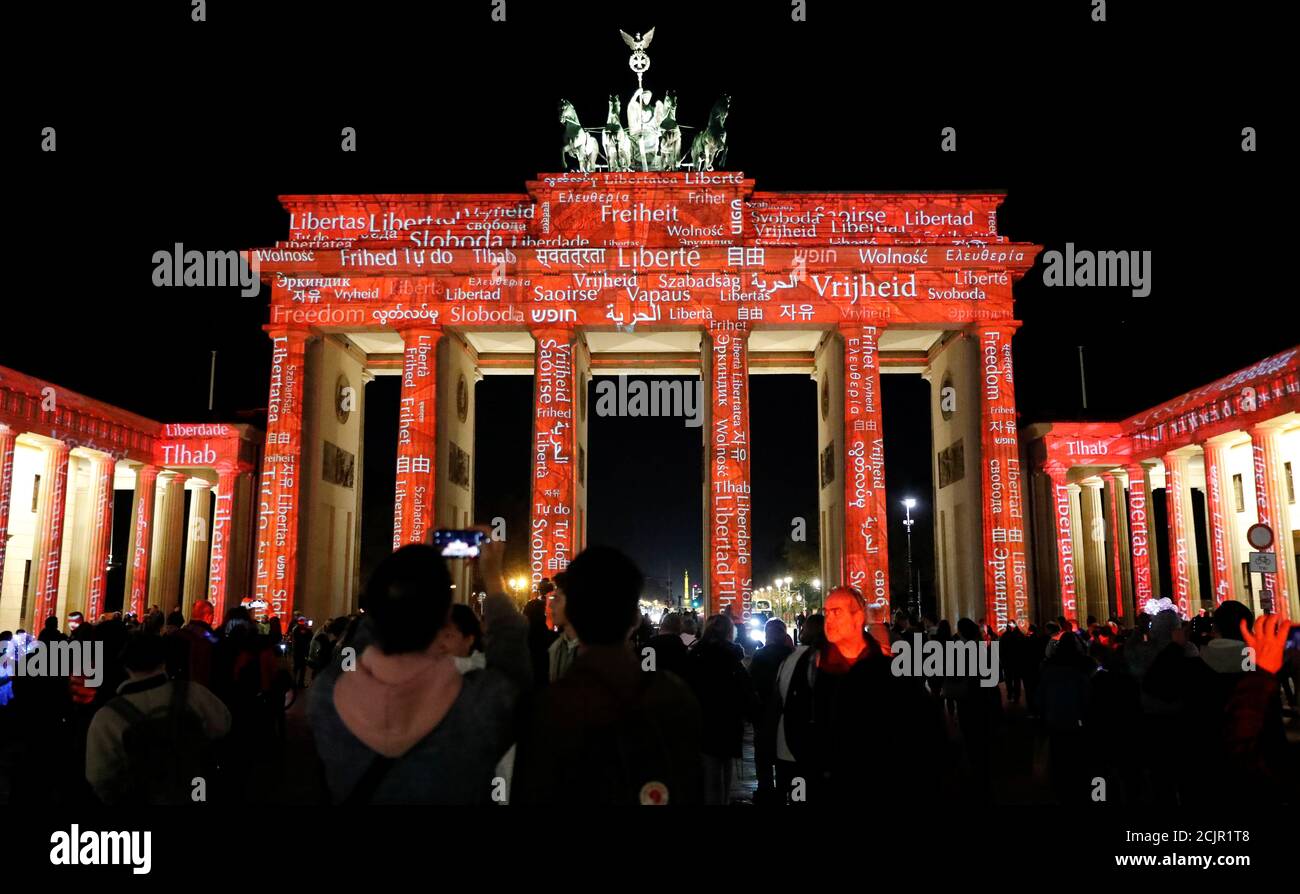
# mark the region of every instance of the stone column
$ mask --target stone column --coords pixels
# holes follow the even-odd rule
[[[7,548],[9,516],[12,496],[13,460],[16,438],[16,433],[6,425],[0,424],[0,592],[2,592]]]
[[[91,483],[92,487],[90,544],[84,603],[86,620],[93,623],[98,619],[103,610],[108,565],[110,557],[113,524],[114,482],[116,462],[114,457],[101,453],[93,453],[91,457]]]
[[[57,610],[59,590],[64,521],[67,499],[67,483],[70,449],[69,445],[60,441],[54,441],[45,445],[43,452],[43,465],[33,545],[33,559],[29,602],[33,607],[32,617],[25,620],[28,630],[40,632],[47,618]]]
[[[271,325],[267,330],[272,340],[272,359],[264,453],[256,491],[258,530],[255,555],[254,598],[266,603],[265,615],[285,618],[295,602],[299,543],[299,515],[301,507],[301,483],[299,476],[302,454],[302,423],[306,344],[310,335],[305,329]]]
[[[393,545],[394,550],[408,544],[424,542],[427,534],[435,525],[435,490],[437,478],[437,347],[443,331],[437,327],[420,326],[403,329],[404,354],[399,411]]]
[[[1086,533],[1081,520],[1082,516],[1081,505],[1083,488],[1080,484],[1072,483],[1067,486],[1070,504],[1071,524],[1071,537],[1075,562],[1076,602],[1076,616],[1072,619],[1077,625],[1082,623],[1087,614],[1089,593],[1087,576],[1084,567],[1084,540]]]
[[[1206,480],[1206,515],[1210,566],[1215,606],[1228,599],[1243,601],[1243,590],[1240,572],[1240,560],[1237,554],[1237,539],[1228,456],[1235,435],[1212,438],[1202,445]]]
[[[751,526],[750,439],[748,377],[748,325],[718,321],[710,325],[701,346],[706,412],[704,428],[705,498],[705,579],[707,586],[704,603],[708,613],[729,612],[736,623],[747,623],[752,598],[753,570],[751,551]]]
[[[535,329],[532,334],[535,341],[532,503],[529,536],[529,557],[532,589],[535,593],[542,578],[551,578],[566,567],[574,554],[577,536],[575,514],[577,463],[576,391],[578,377],[575,358],[580,334],[573,328]]]
[[[1078,609],[1076,579],[1076,564],[1073,539],[1072,498],[1066,467],[1057,461],[1045,465],[1044,470],[1051,482],[1052,487],[1051,500],[1054,538],[1057,561],[1058,588],[1061,614],[1073,623],[1078,621]]]
[[[1120,477],[1123,473],[1118,468],[1102,473],[1107,520],[1107,556],[1109,585],[1113,596],[1115,618],[1123,619],[1131,613],[1128,608],[1132,603],[1131,571],[1129,553],[1128,516],[1124,482]],[[1099,620],[1107,621],[1108,617]]]
[[[207,598],[213,604],[216,623],[220,624],[224,618],[231,571],[231,557],[234,545],[234,534],[233,530],[236,489],[239,473],[232,469],[219,469],[214,508],[212,515],[210,544],[208,552],[209,565],[207,575]]]
[[[887,541],[887,499],[885,483],[884,436],[879,363],[879,337],[882,327],[856,324],[839,326],[844,344],[844,470],[845,517],[844,545],[845,581],[859,590],[868,601],[867,622],[872,623],[890,623],[889,567]]]
[[[1129,486],[1129,499],[1128,506],[1129,516],[1130,558],[1133,571],[1133,591],[1135,616],[1143,612],[1147,601],[1151,599],[1157,588],[1153,575],[1155,564],[1152,560],[1149,536],[1149,499],[1150,489],[1145,467],[1137,462],[1126,467]]]
[[[125,611],[131,612],[141,619],[148,604],[150,572],[153,538],[155,496],[160,469],[152,465],[145,465],[137,469],[132,516],[131,556],[132,560]]]
[[[157,505],[157,533],[154,539],[154,552],[149,604],[156,606],[166,615],[179,605],[181,594],[181,559],[184,536],[184,487],[185,477],[177,472],[165,471],[160,474],[160,492]]]
[[[1083,480],[1080,500],[1083,535],[1082,551],[1088,599],[1086,611],[1080,613],[1085,624],[1088,616],[1095,616],[1099,622],[1104,622],[1109,614],[1109,590],[1107,576],[1105,533],[1105,523],[1102,507],[1102,492],[1103,484],[1097,477]]]
[[[1264,591],[1261,595],[1261,606],[1268,612],[1270,593],[1272,605],[1271,611],[1285,618],[1293,619],[1300,618],[1300,603],[1297,599],[1296,580],[1296,564],[1289,518],[1284,472],[1284,463],[1281,453],[1281,434],[1279,429],[1270,425],[1255,425],[1249,431],[1251,439],[1254,484],[1258,522],[1271,527],[1274,537],[1273,547],[1277,561],[1277,574],[1262,574]]]
[[[1170,596],[1185,617],[1193,617],[1200,609],[1200,601],[1197,554],[1194,532],[1187,456],[1170,453],[1162,457],[1166,474],[1166,498],[1172,583]]]
[[[1012,336],[1019,322],[978,324],[972,328],[978,340],[978,363],[980,387],[981,471],[982,478],[984,545],[984,580],[986,621],[1002,631],[1011,618],[1025,626],[1028,622],[1028,576],[1024,537],[1023,505],[1012,355]]]
[[[188,618],[195,601],[206,598],[209,567],[209,548],[212,524],[212,483],[195,477],[192,481],[189,521],[185,528],[187,541],[182,608]]]

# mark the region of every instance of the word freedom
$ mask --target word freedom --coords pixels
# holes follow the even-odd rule
[[[1044,252],[1043,257],[1044,268],[1043,277],[1044,284],[1049,287],[1130,287],[1132,297],[1147,297],[1150,293],[1151,251],[1108,251],[1094,252],[1087,250],[1076,251],[1073,243],[1067,243],[1064,254],[1055,250]]]
[[[978,677],[981,688],[997,687],[999,680],[999,642],[949,640],[946,644],[934,640],[924,641],[920,632],[912,635],[912,643],[903,638],[891,645],[892,656],[891,671],[895,676],[941,678]]]
[[[703,409],[702,382],[698,379],[686,382],[656,380],[649,382],[639,378],[630,381],[626,375],[619,375],[616,382],[604,377],[595,384],[597,399],[595,409],[598,416],[614,416],[685,417],[688,429],[701,427]]]

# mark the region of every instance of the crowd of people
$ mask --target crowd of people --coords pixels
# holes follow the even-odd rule
[[[774,617],[755,649],[729,612],[705,618],[670,612],[653,625],[639,610],[643,576],[631,559],[610,547],[590,546],[519,611],[503,584],[501,544],[489,541],[474,564],[478,605],[455,604],[447,562],[432,546],[407,545],[384,560],[367,583],[357,614],[316,624],[296,616],[286,632],[276,617],[260,623],[243,607],[230,608],[219,627],[204,600],[182,614],[75,619],[66,635],[52,617],[34,642],[101,642],[107,660],[100,686],[54,675],[0,677],[0,729],[9,744],[11,799],[25,787],[66,800],[117,804],[256,799],[285,758],[286,713],[304,691],[321,799],[338,804],[727,804],[736,800],[736,770],[756,775],[755,805],[895,804],[898,800],[1015,799],[998,787],[1009,717],[1035,725],[1056,801],[1176,804],[1296,801],[1296,748],[1285,739],[1284,716],[1296,713],[1297,653],[1287,649],[1289,624],[1231,601],[1191,623],[1162,603],[1133,624],[1056,621],[998,632],[980,620],[908,616],[870,625],[863,595],[848,586],[830,590],[820,610],[788,626]],[[965,673],[899,674],[892,656],[900,640],[998,645],[997,686]],[[0,636],[8,654],[39,647],[21,631]]]

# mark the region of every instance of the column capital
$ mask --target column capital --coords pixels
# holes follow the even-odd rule
[[[1012,334],[1023,325],[1022,321],[1013,319],[1009,320],[976,321],[969,324],[963,329],[966,333],[977,336],[981,333],[987,331],[997,331]]]
[[[1066,484],[1068,480],[1069,467],[1058,460],[1051,460],[1043,464],[1042,470],[1055,484]]]
[[[835,327],[836,331],[843,332],[848,330],[873,329],[882,332],[887,329],[889,325],[888,321],[880,321],[874,320],[868,321],[864,320],[860,321],[846,320],[842,319],[836,322]]]
[[[403,336],[404,341],[408,342],[419,335],[432,335],[440,337],[446,332],[441,324],[430,322],[426,320],[418,320],[416,321],[402,321],[393,325],[392,329]]]
[[[1103,471],[1099,474],[1104,481],[1108,481],[1118,483],[1121,477],[1127,479],[1127,467],[1117,466]]]
[[[262,327],[271,339],[286,338],[291,342],[304,343],[315,334],[314,330],[307,325],[294,323],[268,323]]]
[[[1079,484],[1083,487],[1100,490],[1104,487],[1104,482],[1098,476],[1090,476],[1090,477],[1082,480]]]

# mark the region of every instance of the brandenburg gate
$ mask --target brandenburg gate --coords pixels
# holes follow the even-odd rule
[[[561,570],[586,543],[587,387],[593,375],[698,374],[704,383],[704,557],[707,611],[748,612],[752,592],[749,376],[767,373],[806,373],[816,381],[819,437],[818,466],[822,579],[860,587],[876,620],[890,610],[881,374],[919,374],[931,380],[934,452],[949,457],[934,509],[945,518],[940,547],[955,556],[944,581],[946,608],[999,625],[1029,618],[1031,607],[1013,365],[1013,285],[1032,265],[1040,247],[1011,241],[997,232],[998,194],[764,192],[740,173],[699,170],[584,171],[541,175],[518,194],[428,195],[299,195],[280,198],[290,220],[286,240],[252,253],[273,293],[268,326],[273,358],[263,464],[258,483],[253,594],[280,616],[294,608],[320,618],[349,610],[359,587],[357,557],[366,383],[377,375],[401,376],[393,546],[424,541],[431,528],[474,522],[472,463],[476,406],[474,383],[485,374],[534,376],[533,468],[528,553],[534,585]]]

